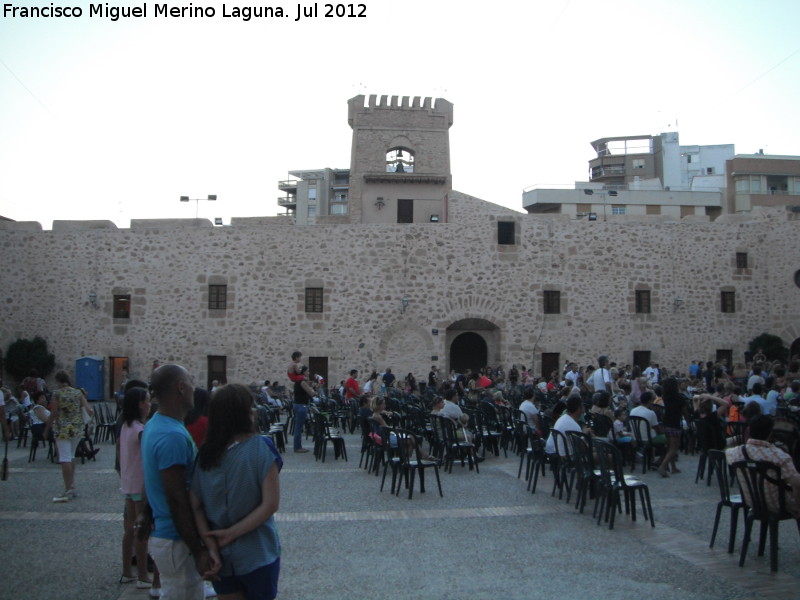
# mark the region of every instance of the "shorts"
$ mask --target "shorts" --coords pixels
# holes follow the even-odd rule
[[[233,594],[237,592],[243,592],[246,600],[273,600],[277,595],[278,589],[277,585],[280,571],[280,557],[273,562],[244,575],[236,575],[224,577],[212,584],[217,594]]]
[[[680,438],[683,432],[681,428],[674,428],[663,426],[662,430],[667,437],[672,438]]]
[[[75,452],[79,439],[76,437],[64,440],[60,439],[56,439],[55,443],[58,451],[58,463],[67,463],[72,462],[75,457]]]
[[[203,581],[197,571],[194,560],[187,545],[183,541],[154,537],[150,536],[148,550],[160,572],[162,595],[163,600],[195,600],[204,598]]]

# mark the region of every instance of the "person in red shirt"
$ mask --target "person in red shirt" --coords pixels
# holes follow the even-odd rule
[[[302,353],[298,351],[292,352],[292,361],[287,369],[287,374],[289,378],[294,384],[295,394],[293,405],[295,420],[293,436],[294,453],[303,453],[308,452],[308,449],[302,447],[302,435],[305,423],[308,413],[308,404],[310,400],[302,390],[298,393],[297,386],[302,384],[305,378],[300,361],[302,357]]]
[[[345,388],[346,398],[348,401],[352,399],[357,400],[360,394],[359,384],[356,378],[358,375],[358,371],[354,369],[350,371],[350,377],[346,380],[345,384]]]

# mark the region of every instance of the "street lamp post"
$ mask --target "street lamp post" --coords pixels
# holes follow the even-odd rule
[[[196,218],[198,218],[199,210],[199,201],[217,201],[217,195],[208,195],[208,197],[203,199],[191,199],[187,196],[181,196],[180,199],[181,202],[185,202],[196,201]]]

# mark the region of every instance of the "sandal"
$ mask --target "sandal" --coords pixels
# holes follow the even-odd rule
[[[669,477],[669,473],[666,471],[661,469],[657,469],[659,470],[657,471],[662,478],[667,478]]]
[[[138,580],[136,576],[127,576],[123,574],[119,579],[119,584],[123,584],[131,583]]]

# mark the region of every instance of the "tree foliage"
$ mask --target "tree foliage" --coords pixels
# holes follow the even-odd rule
[[[5,359],[5,368],[10,375],[19,382],[35,370],[39,377],[45,378],[53,370],[55,363],[55,354],[48,352],[47,343],[43,338],[37,336],[32,339],[18,339],[9,346]]]
[[[749,342],[749,349],[754,355],[760,347],[760,349],[769,361],[777,360],[786,361],[788,354],[788,350],[784,345],[783,340],[778,336],[766,333],[763,333]]]

